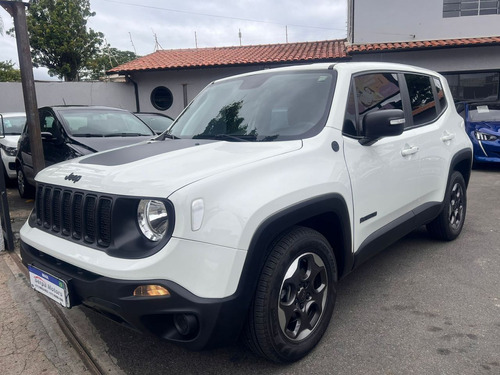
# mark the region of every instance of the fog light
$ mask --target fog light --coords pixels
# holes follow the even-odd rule
[[[170,292],[165,288],[163,286],[157,285],[141,285],[136,288],[133,293],[134,296],[144,297],[149,296],[170,296]]]
[[[174,323],[175,327],[179,333],[183,336],[190,336],[194,334],[198,329],[198,321],[195,315],[189,314],[176,314],[174,317]]]

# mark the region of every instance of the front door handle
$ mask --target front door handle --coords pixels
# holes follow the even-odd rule
[[[419,147],[415,146],[411,146],[405,145],[405,148],[401,150],[401,154],[403,157],[411,155],[416,153],[419,151]]]

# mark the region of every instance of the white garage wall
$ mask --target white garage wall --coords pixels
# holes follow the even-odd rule
[[[131,111],[135,111],[135,105],[134,86],[129,83],[103,82],[36,82],[35,85],[36,90],[38,107],[53,105],[102,105],[126,109]],[[24,102],[21,83],[0,82],[0,112],[5,112],[24,111]]]

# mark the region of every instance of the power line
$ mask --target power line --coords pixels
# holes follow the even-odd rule
[[[290,26],[303,28],[320,29],[326,30],[345,31],[345,29],[324,27],[316,26],[305,25],[291,24],[284,24],[277,22],[245,18],[225,16],[191,11],[182,10],[167,8],[138,4],[129,3],[116,0],[103,0],[111,3],[116,3],[122,5],[133,6],[135,7],[152,9],[178,13],[195,15],[227,19],[260,23],[277,25],[284,26]]]

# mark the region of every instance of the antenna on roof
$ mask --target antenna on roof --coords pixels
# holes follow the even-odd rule
[[[136,49],[132,39],[131,33],[129,32],[130,41],[132,45],[134,52],[135,55],[137,55]]]
[[[197,39],[197,33],[195,30],[194,34],[195,38],[195,48],[198,48]]]
[[[152,29],[155,40],[155,45],[154,50],[155,52],[161,49],[162,51],[163,49],[163,48],[160,44],[158,40],[157,35],[154,31],[153,29]]]
[[[241,47],[242,45],[242,36],[241,29],[239,29],[239,33],[238,33],[240,44]]]
[[[288,43],[288,34],[287,25],[285,25],[285,29],[286,39],[286,43]]]

